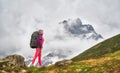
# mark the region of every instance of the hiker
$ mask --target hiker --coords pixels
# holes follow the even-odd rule
[[[44,41],[43,34],[43,30],[40,29],[40,30],[34,32],[31,37],[31,41],[30,44],[31,48],[35,48],[36,50],[35,54],[32,60],[32,66],[34,66],[34,63],[38,56],[38,63],[41,67],[42,65],[42,59],[41,61],[42,54],[42,50]]]

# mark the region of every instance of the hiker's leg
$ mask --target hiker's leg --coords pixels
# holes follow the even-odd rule
[[[42,65],[42,59],[41,61],[42,54],[42,50],[43,49],[39,48],[38,58],[38,62],[41,67]]]
[[[32,60],[32,65],[33,65],[37,57],[39,49],[37,48],[36,47],[36,51],[34,56]]]

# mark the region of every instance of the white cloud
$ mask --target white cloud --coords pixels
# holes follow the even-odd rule
[[[106,38],[107,38],[119,33],[120,29],[120,23],[119,19],[120,15],[119,0],[102,0],[98,1],[94,0],[69,0],[11,0],[13,1],[5,0],[0,0],[0,41],[0,54],[4,54],[5,55],[15,53],[19,53],[26,56],[32,55],[34,54],[34,50],[31,50],[29,46],[30,37],[33,31],[34,31],[40,28],[44,29],[44,31],[45,43],[43,52],[45,53],[51,49],[55,49],[60,48],[64,49],[68,48],[71,49],[76,48],[72,51],[83,51],[95,43],[91,42],[87,42],[87,44],[86,45],[86,41],[79,41],[78,38],[73,39],[63,33],[65,37],[70,39],[65,40],[61,40],[61,41],[54,39],[54,37],[56,34],[60,34],[55,30],[60,29],[62,33],[64,31],[61,26],[61,25],[57,24],[61,21],[65,19],[71,18],[73,19],[78,17],[86,23],[89,23],[93,25],[97,31],[97,32],[101,34]]]

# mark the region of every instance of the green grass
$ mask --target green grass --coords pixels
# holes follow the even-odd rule
[[[96,45],[85,51],[79,55],[73,58],[72,60],[75,61],[84,60],[93,58],[93,59],[102,57],[103,56],[107,54],[116,52],[116,51],[120,50],[120,34],[116,36],[115,36],[104,41]]]
[[[108,56],[113,57],[120,56],[120,51],[117,51],[117,52],[109,54]]]
[[[36,69],[34,68],[30,69],[32,70],[32,73],[40,73],[38,72],[43,73],[120,73],[120,68],[119,70],[120,66],[120,56],[117,55],[117,58],[116,56],[112,57],[114,56],[110,57],[106,56],[107,57],[103,57],[96,59],[85,60],[74,62],[73,62],[70,64],[66,66],[60,67],[54,65],[50,66],[47,67],[43,69],[41,68]],[[112,54],[118,53],[116,52]],[[111,55],[110,53],[109,56]]]
[[[46,67],[39,68],[35,67],[24,67],[26,68],[20,67],[16,68],[6,67],[4,70],[8,72],[11,72],[12,70],[18,72],[23,69],[24,69],[28,72],[26,73],[120,73],[120,68],[119,70],[120,66],[120,54],[117,53],[120,53],[120,51],[116,51],[116,52],[109,54],[108,54],[105,56],[100,58],[94,59],[85,60],[79,61],[74,61],[70,64],[69,65],[60,67],[58,66],[53,65]],[[1,71],[0,73],[2,73]]]

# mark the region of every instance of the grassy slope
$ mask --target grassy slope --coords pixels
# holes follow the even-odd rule
[[[120,51],[116,51],[116,52],[110,54],[106,54],[106,55],[107,56],[96,59],[92,59],[79,61],[76,62],[76,61],[71,64],[67,66],[62,67],[58,67],[54,65],[52,65],[46,68],[40,68],[36,70],[32,71],[32,73],[40,73],[38,72],[45,73],[120,73],[120,68],[119,70],[120,66]]]
[[[105,54],[114,53],[116,51],[120,50],[120,34],[118,35],[117,35],[102,42],[96,45],[85,51],[79,55],[73,58],[72,60],[75,61],[84,60],[89,59],[93,59],[101,57],[105,55]]]
[[[114,53],[106,54],[106,56],[96,59],[92,59],[79,61],[71,62],[73,63],[67,66],[62,67],[58,67],[54,65],[49,66],[47,67],[39,68],[33,67],[27,68],[21,68],[26,70],[27,70],[28,73],[120,73],[120,68],[119,70],[120,66],[120,50],[115,52]],[[12,70],[16,71],[17,72],[18,72],[22,69],[20,68],[18,68],[12,69],[8,67],[9,68],[4,69],[7,70],[9,72]],[[0,73],[2,73],[1,71]]]

